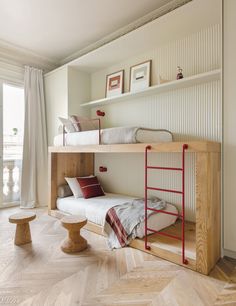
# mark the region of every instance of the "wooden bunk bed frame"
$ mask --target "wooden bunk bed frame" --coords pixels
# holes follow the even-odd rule
[[[185,222],[185,253],[188,260],[188,265],[182,263],[181,242],[168,237],[156,234],[150,235],[148,239],[150,250],[145,249],[145,239],[137,239],[133,240],[130,246],[160,257],[170,261],[184,266],[193,270],[207,275],[219,259],[221,252],[221,143],[205,141],[192,141],[188,142],[153,143],[149,144],[142,143],[132,144],[100,145],[63,146],[59,147],[49,147],[49,214],[60,219],[64,214],[56,209],[57,190],[59,186],[66,183],[64,177],[86,176],[94,173],[94,153],[144,153],[147,146],[151,146],[152,152],[181,153],[184,143],[188,145],[187,153],[191,152],[196,154],[196,223]],[[172,235],[177,235],[181,234],[181,224],[178,222],[164,231]],[[86,228],[98,234],[102,234],[102,227],[88,221]]]

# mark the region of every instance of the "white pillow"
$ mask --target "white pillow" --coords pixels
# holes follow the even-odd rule
[[[76,177],[72,178],[68,177],[65,177],[65,179],[67,182],[75,198],[79,198],[83,197],[83,193],[82,192],[78,181]],[[91,176],[79,177],[81,178],[92,177],[95,175],[89,175]]]
[[[67,133],[71,133],[76,132],[76,130],[74,126],[70,120],[65,118],[59,117],[59,119],[61,122],[65,127],[65,129]]]

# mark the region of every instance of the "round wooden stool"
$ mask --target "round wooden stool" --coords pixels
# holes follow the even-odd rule
[[[9,217],[9,222],[12,223],[16,224],[16,228],[15,239],[14,243],[17,245],[22,245],[31,242],[31,235],[30,231],[29,222],[35,219],[36,218],[36,214],[32,212],[24,212],[20,213],[14,214]]]
[[[80,234],[80,229],[87,223],[87,219],[85,217],[79,216],[66,216],[61,219],[62,226],[68,230],[68,237],[66,238],[61,246],[62,251],[63,251],[67,253],[71,253],[78,252],[84,250],[87,246],[87,240],[83,238]]]

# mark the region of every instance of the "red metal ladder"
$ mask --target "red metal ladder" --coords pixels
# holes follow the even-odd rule
[[[187,265],[188,261],[185,257],[185,152],[188,148],[188,144],[183,144],[182,149],[182,168],[164,167],[157,167],[148,165],[148,151],[152,150],[151,146],[146,146],[145,151],[145,249],[149,251],[152,247],[148,246],[148,241],[147,233],[148,231],[182,241],[182,263]],[[167,192],[179,194],[182,196],[182,212],[177,214],[175,213],[168,212],[164,210],[159,210],[152,208],[148,208],[148,190],[155,190],[163,192]],[[181,237],[162,232],[157,231],[148,227],[147,220],[147,210],[155,211],[153,212],[167,214],[179,217],[181,219],[182,223]],[[162,170],[179,171],[182,173],[182,191],[177,190],[158,188],[148,186],[148,169]]]

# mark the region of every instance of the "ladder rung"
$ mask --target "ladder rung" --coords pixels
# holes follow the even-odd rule
[[[162,232],[157,231],[149,228],[147,228],[147,231],[150,231],[161,235],[169,237],[174,239],[182,241],[181,240],[183,239],[180,237],[176,236]]]
[[[179,168],[167,167],[159,167],[151,166],[147,166],[147,169],[152,169],[167,170],[172,170],[179,171],[183,171],[183,168]]]
[[[147,210],[150,210],[158,213],[162,213],[175,216],[183,218],[182,217],[182,215],[175,213],[169,212],[164,210],[160,210],[152,208],[147,207]]]
[[[184,192],[175,190],[167,189],[157,188],[151,187],[147,187],[148,190],[155,190],[159,191],[168,192],[180,194],[184,194],[182,193]]]

